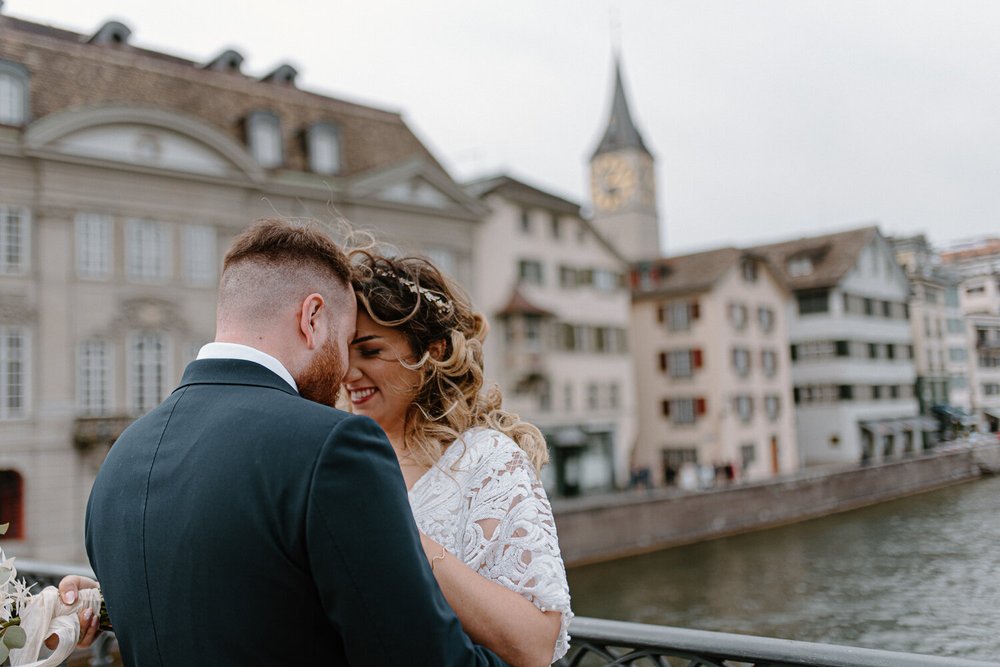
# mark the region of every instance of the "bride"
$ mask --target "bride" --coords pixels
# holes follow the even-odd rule
[[[415,257],[385,257],[363,249],[351,253],[357,269],[354,287],[359,304],[356,335],[350,346],[348,371],[342,382],[342,407],[375,420],[385,432],[397,456],[425,553],[440,587],[468,635],[513,666],[549,665],[567,653],[570,598],[551,508],[537,473],[549,457],[541,431],[501,408],[501,392],[484,381],[482,343],[489,328],[483,315],[474,311],[466,297],[427,260]],[[64,579],[59,588],[64,600],[97,583],[73,575]],[[97,619],[85,618],[83,647],[93,641]]]
[[[500,389],[484,383],[482,343],[489,328],[482,314],[474,312],[466,297],[429,262],[417,257],[385,257],[361,250],[352,253],[357,270],[354,286],[359,305],[356,337],[351,344],[349,368],[343,382],[349,411],[371,417],[383,428],[399,459],[422,544],[441,589],[470,637],[513,665],[548,665],[563,656],[568,648],[567,623],[572,616],[567,583],[551,509],[537,472],[549,457],[541,431],[502,409]]]

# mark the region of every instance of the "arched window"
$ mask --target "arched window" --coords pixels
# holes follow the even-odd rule
[[[26,68],[18,63],[0,60],[0,125],[22,126],[27,122],[29,109],[28,88],[29,75]]]
[[[0,523],[9,523],[9,528],[3,537],[9,539],[24,539],[25,531],[23,513],[23,479],[18,472],[11,470],[0,470]]]

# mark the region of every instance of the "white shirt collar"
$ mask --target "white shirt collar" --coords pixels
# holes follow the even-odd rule
[[[255,348],[237,343],[211,342],[203,346],[198,353],[197,359],[234,359],[250,361],[261,365],[275,373],[284,380],[297,392],[297,384],[291,375],[281,362],[272,356]]]

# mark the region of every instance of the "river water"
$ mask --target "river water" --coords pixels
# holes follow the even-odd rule
[[[576,615],[928,654],[990,660],[1000,659],[1000,476],[806,522],[569,570],[569,582]]]

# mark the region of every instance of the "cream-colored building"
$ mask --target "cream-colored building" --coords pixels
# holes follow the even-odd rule
[[[632,359],[627,348],[630,296],[626,280],[627,262],[581,217],[579,205],[505,175],[476,181],[465,187],[491,211],[477,230],[478,258],[473,279],[478,287],[477,303],[492,323],[485,350],[487,376],[499,382],[504,391],[506,406],[541,428],[550,445],[552,463],[543,470],[547,487],[563,496],[621,486],[628,480],[628,457],[635,441],[635,401]]]
[[[790,294],[762,256],[732,247],[716,250],[637,264],[633,270],[633,347],[638,383],[639,435],[636,462],[654,471],[656,483],[684,484],[685,463],[712,466],[714,479],[761,479],[796,470],[801,465],[795,433],[786,309]]]
[[[297,89],[294,69],[284,64],[260,78],[242,72],[240,54],[228,50],[207,62],[193,62],[136,46],[127,27],[111,21],[89,36],[0,15],[0,520],[13,523],[4,545],[8,553],[50,560],[83,560],[82,519],[92,479],[110,443],[130,420],[157,404],[173,387],[201,344],[214,337],[215,288],[221,258],[232,237],[258,216],[278,214],[334,220],[337,213],[393,242],[428,254],[476,292],[472,273],[475,233],[486,207],[455,184],[397,114]]]

